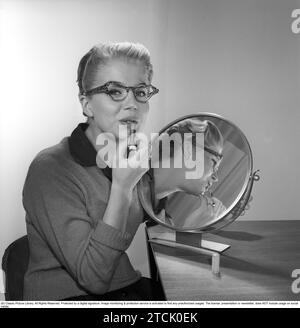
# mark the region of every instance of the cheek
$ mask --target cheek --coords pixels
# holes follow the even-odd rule
[[[105,99],[95,99],[92,104],[92,106],[94,117],[94,121],[95,127],[99,130],[103,132],[108,132],[113,133],[116,137],[118,133],[118,127],[116,124],[117,119],[119,111],[119,104],[114,102],[114,103],[110,102]]]
[[[208,177],[212,175],[214,171],[214,165],[210,159],[206,161],[205,162],[205,173]]]
[[[202,179],[201,178],[202,183],[206,183],[209,178],[211,177],[212,173],[211,169],[209,168],[211,167],[206,167],[203,174]]]
[[[143,131],[145,127],[148,114],[149,110],[149,104],[144,104],[146,105],[142,105],[139,109],[139,115],[141,123],[140,122],[139,131],[141,132]]]
[[[147,118],[149,111],[149,104],[145,104],[142,108],[141,110],[142,114],[141,113],[142,119],[142,121],[145,122]]]
[[[118,113],[119,109],[119,107],[117,103],[112,103],[111,101],[104,99],[96,99],[92,104],[92,106],[95,117],[97,117],[101,118],[106,117],[107,119],[112,118]]]
[[[141,114],[144,120],[145,119],[146,119],[147,116],[149,111],[149,105],[147,102],[146,104],[142,105],[140,109],[140,112],[143,114]]]

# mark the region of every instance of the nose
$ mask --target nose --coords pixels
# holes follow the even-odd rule
[[[125,108],[123,109],[128,110],[137,110],[138,108],[137,102],[134,95],[133,90],[130,89],[128,92],[127,96],[124,101],[125,103]]]

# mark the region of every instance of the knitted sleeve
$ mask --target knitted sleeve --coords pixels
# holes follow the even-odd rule
[[[36,230],[44,240],[60,263],[79,284],[90,293],[102,294],[107,291],[120,257],[130,244],[133,237],[128,231],[124,233],[104,222],[100,218],[96,226],[92,221],[87,210],[84,194],[71,173],[57,164],[45,161],[36,161],[30,167],[23,190],[23,204]],[[106,203],[100,200],[99,205],[106,208]]]

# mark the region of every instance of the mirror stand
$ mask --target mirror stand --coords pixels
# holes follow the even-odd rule
[[[216,242],[205,240],[202,237],[202,233],[198,233],[184,232],[176,231],[175,236],[175,241],[170,239],[158,238],[152,238],[148,241],[155,244],[178,248],[198,253],[204,255],[211,256],[212,260],[211,264],[212,272],[215,276],[220,277],[220,255],[231,246]]]

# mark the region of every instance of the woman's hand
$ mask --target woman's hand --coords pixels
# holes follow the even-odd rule
[[[113,182],[122,188],[126,190],[132,190],[144,174],[148,171],[149,167],[148,146],[143,144],[140,140],[136,140],[137,142],[137,146],[136,150],[132,150],[129,154],[127,159],[127,142],[121,141],[118,146],[117,163],[120,164],[113,168],[112,172],[113,178]]]
[[[110,143],[114,146],[109,149],[109,156],[106,156],[106,161],[105,159],[104,152],[102,152],[101,160],[107,165],[112,168],[112,183],[114,188],[119,188],[126,192],[131,192],[143,175],[148,171],[149,167],[149,159],[148,142],[137,133],[135,137],[136,150],[131,150],[128,155],[128,143],[126,139],[119,139],[117,143],[113,142]]]

